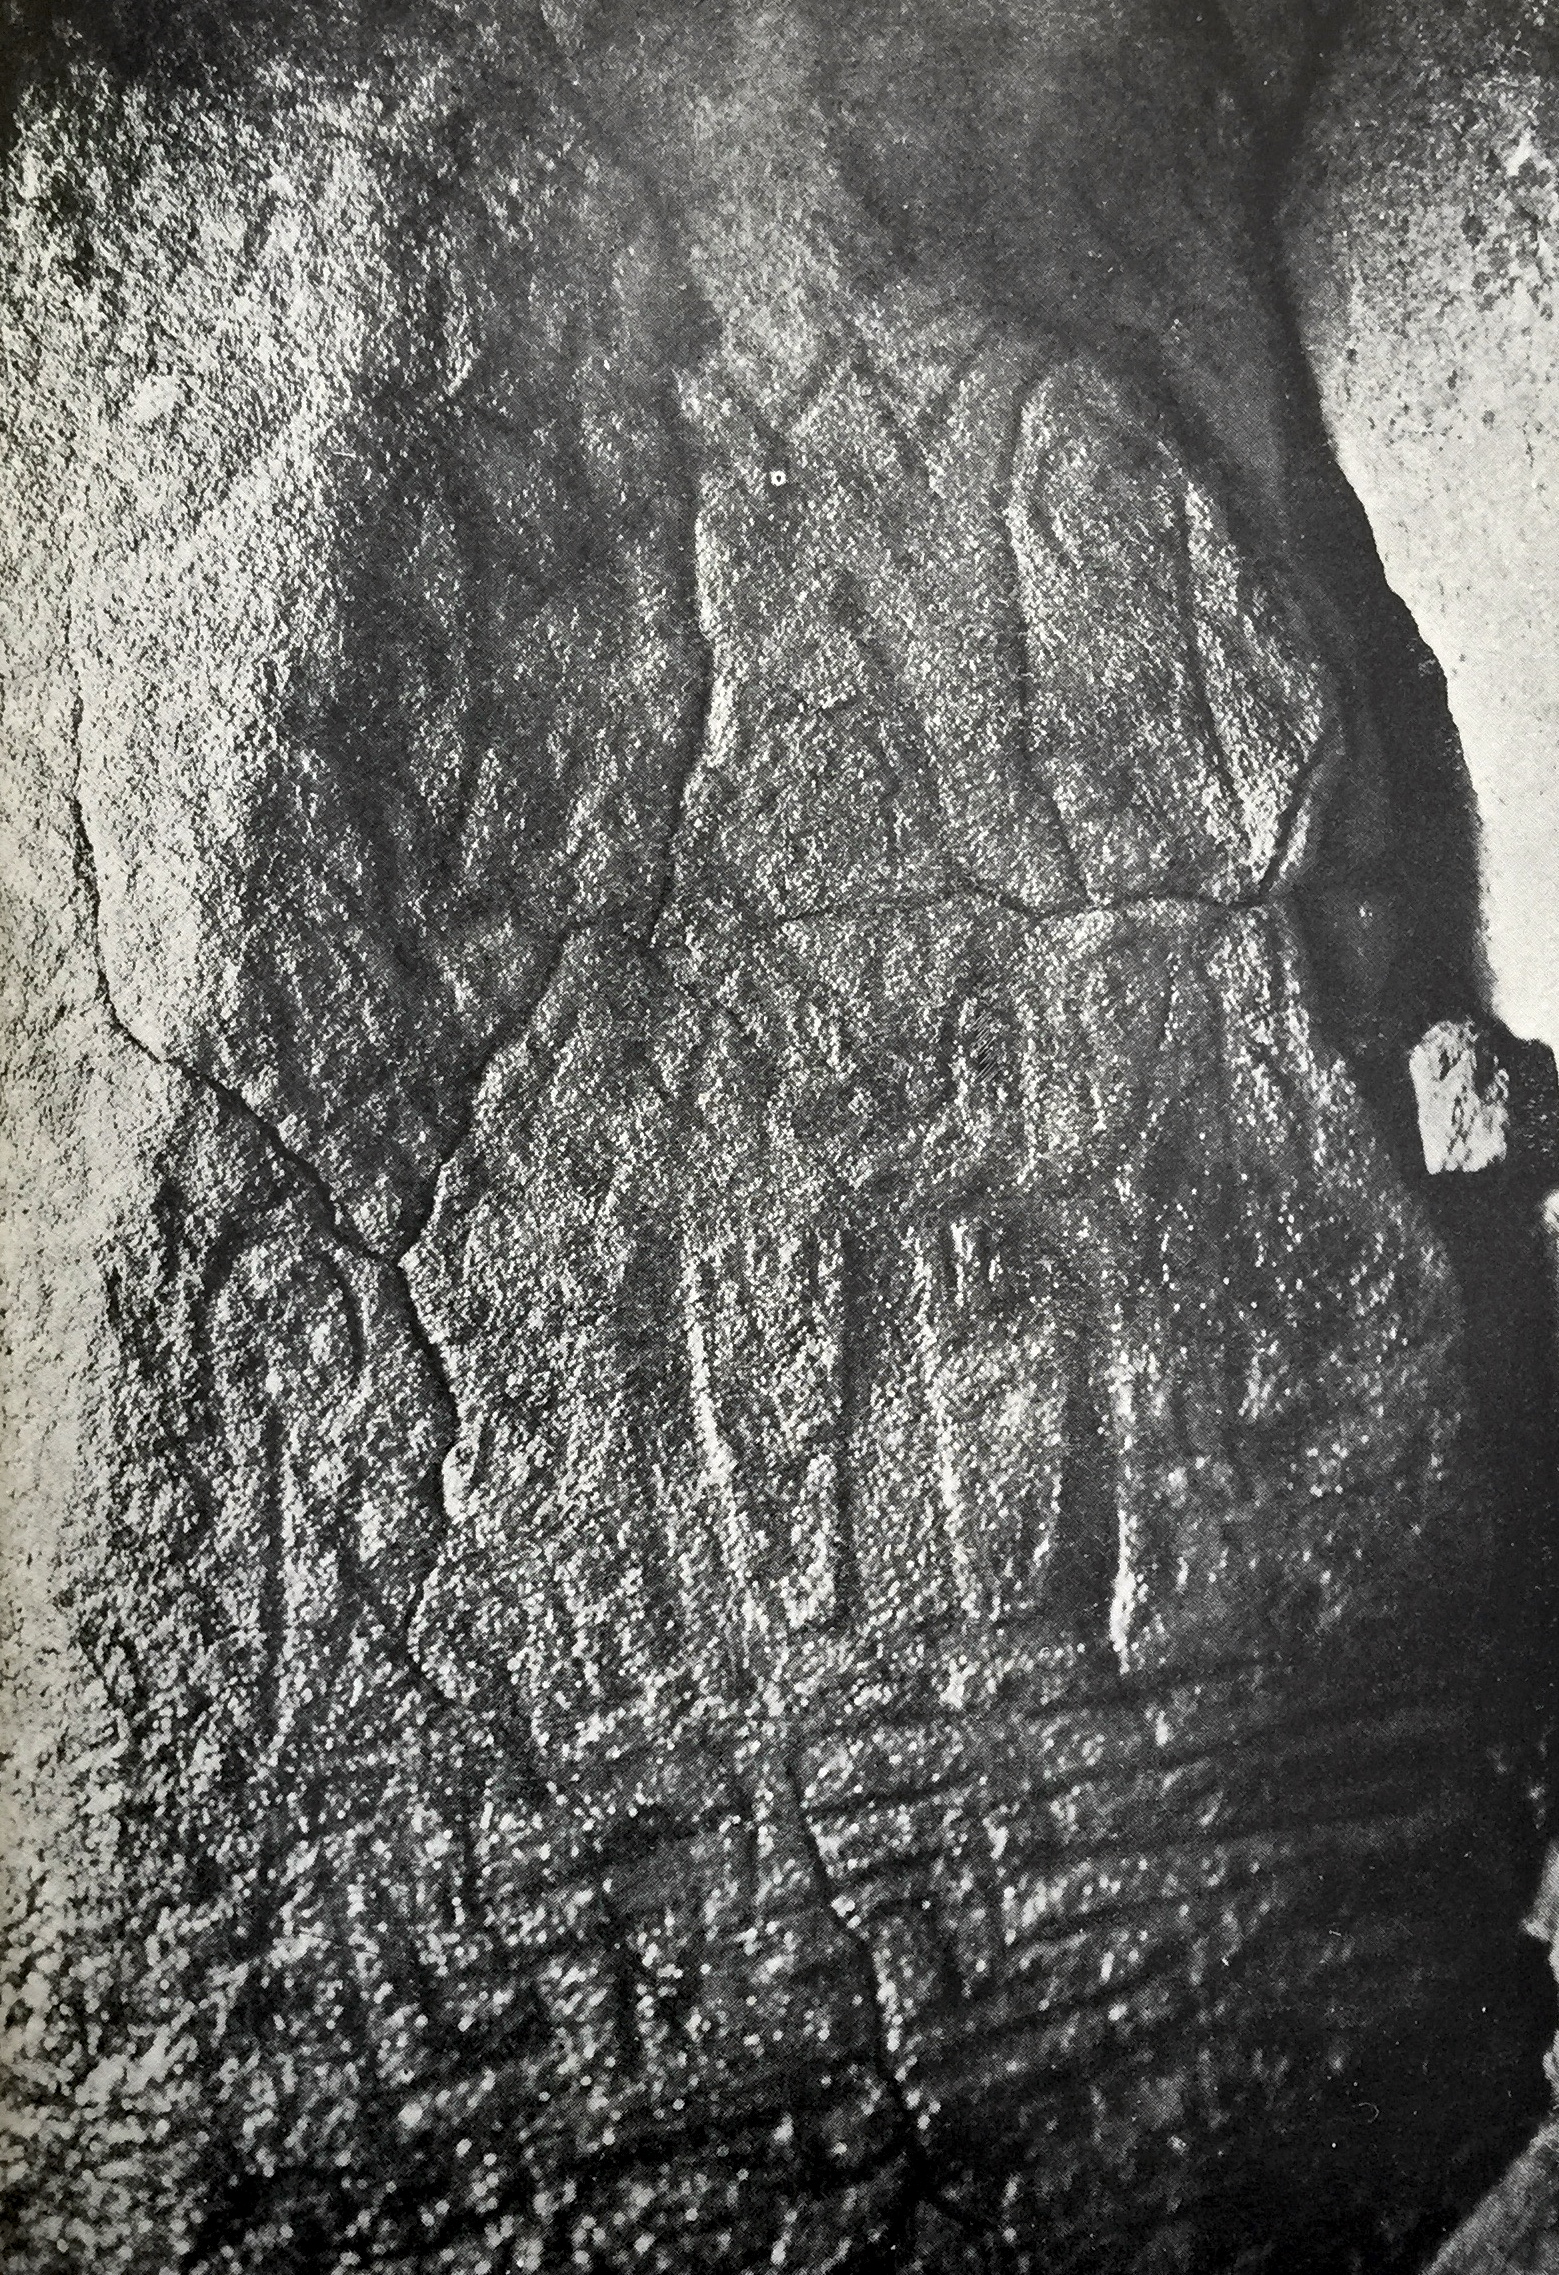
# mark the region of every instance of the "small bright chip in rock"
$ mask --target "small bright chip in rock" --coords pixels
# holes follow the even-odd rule
[[[1409,1064],[1426,1167],[1433,1174],[1477,1172],[1504,1165],[1551,1180],[1559,1179],[1559,1070],[1547,1044],[1520,1040],[1492,1024],[1468,1019],[1442,1021],[1427,1031],[1410,1053]]]

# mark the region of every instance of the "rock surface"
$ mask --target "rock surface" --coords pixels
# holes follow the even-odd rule
[[[8,2247],[18,2270],[662,2269],[1243,2270],[1408,2264],[1519,2134],[1541,2080],[1511,1958],[1526,1869],[1487,1588],[1497,1493],[1468,1393],[1463,1299],[1414,1180],[1392,1052],[1474,994],[1466,914],[1418,858],[1429,838],[1459,860],[1456,753],[1434,671],[1389,596],[1307,402],[1271,247],[1271,153],[1302,77],[1312,9],[1227,35],[1176,8],[858,9],[846,35],[809,7],[444,9],[429,2],[319,29],[281,12],[34,24],[11,100],[4,325],[14,1235],[9,1454]]]
[[[1559,2131],[1551,2124],[1542,2131],[1436,2257],[1430,2275],[1551,2275],[1559,2262]]]

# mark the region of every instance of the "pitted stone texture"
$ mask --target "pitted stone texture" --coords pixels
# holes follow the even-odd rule
[[[1556,2213],[1559,2202],[1559,2132],[1550,2122],[1436,2257],[1431,2275],[1549,2275],[1559,2260]]]
[[[1260,229],[1259,150],[1217,45],[1168,10],[862,11],[842,44],[816,11],[428,8],[312,31],[278,10],[234,16],[219,57],[87,45],[26,92],[10,156],[9,443],[23,943],[45,978],[17,1015],[48,1291],[26,1310],[28,1543],[15,1612],[43,1618],[14,1778],[26,1875],[11,1913],[12,2256],[37,2275],[396,2270],[1243,2269],[1410,2249],[1524,2074],[1489,1978],[1516,1899],[1475,1696],[1484,1484],[1468,1443],[1454,1284],[1344,1063],[1293,904],[1333,864],[1351,877],[1395,827],[1390,752],[1427,701],[1422,683],[1364,697],[1363,644],[1388,613],[1309,453]],[[1426,2118],[1413,2082],[1451,2046],[1469,2087]],[[119,1117],[89,1148],[60,1134],[83,1096]]]
[[[41,264],[45,297],[14,342],[18,363],[62,366],[71,481],[56,510],[75,528],[69,631],[84,814],[97,852],[105,964],[122,1016],[140,1038],[230,1084],[327,1178],[363,1239],[393,1253],[413,1234],[483,1058],[524,1016],[566,927],[647,905],[689,708],[698,705],[700,647],[677,544],[686,515],[665,345],[609,272],[615,261],[647,285],[657,255],[630,183],[598,152],[579,179],[562,120],[528,143],[522,115],[537,93],[489,67],[485,137],[465,158],[448,141],[469,121],[457,62],[394,52],[370,85],[333,80],[323,42],[258,113],[231,99],[82,79],[71,112],[31,128],[15,211],[25,261]],[[515,737],[527,753],[522,795],[513,794]],[[522,112],[495,146],[494,123],[512,101]]]
[[[462,1686],[521,1662],[543,1713],[655,1692],[686,1652],[708,1682],[721,1661],[764,1672],[785,1634],[821,1619],[869,1633],[1034,1610],[1057,1644],[1106,1631],[1131,1669],[1298,1647],[1342,1625],[1476,1593],[1450,1287],[1341,1070],[1317,1059],[1284,917],[1166,905],[1034,924],[998,912],[913,932],[963,951],[912,959],[921,1035],[871,1087],[871,1113],[853,1129],[829,1060],[764,1053],[751,1020],[657,986],[654,968],[574,959],[530,1041],[495,1067],[428,1236],[408,1261],[419,1306],[447,1351],[467,1431],[453,1458],[460,1513],[419,1618],[420,1648]],[[1055,1569],[1075,1555],[1082,1498],[1069,1470],[1088,1409],[1098,1411],[1113,1537],[1092,1537],[1093,1601],[1077,1604]],[[745,978],[773,1004],[783,972],[755,951]],[[1352,1412],[1352,1384],[1370,1367],[1381,1407]],[[979,1057],[946,1052],[963,1012]]]

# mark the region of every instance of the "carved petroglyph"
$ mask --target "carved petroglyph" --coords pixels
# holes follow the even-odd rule
[[[16,2263],[30,2275],[455,2270],[1257,2270],[1304,2238],[1366,2255],[1440,2196],[1471,2115],[1421,2116],[1415,2081],[1451,2047],[1481,2113],[1513,2102],[1486,1962],[1508,1899],[1507,1850],[1471,1694],[1485,1497],[1448,1262],[1335,1041],[1297,902],[1344,841],[1387,836],[1396,661],[1368,553],[1312,534],[1326,472],[1292,407],[1228,57],[1188,23],[1124,4],[968,31],[959,10],[861,11],[848,54],[816,10],[420,9],[319,29],[235,19],[223,57],[71,46],[25,98],[10,155],[6,532],[23,931],[45,978],[16,1015],[35,1118],[20,1221],[48,1228],[46,1286],[17,1304],[29,1557],[1,1643],[27,1674],[27,1725],[6,1772],[25,1862],[8,1915]],[[1401,2150],[1388,2182],[1347,2112],[1365,2091]]]

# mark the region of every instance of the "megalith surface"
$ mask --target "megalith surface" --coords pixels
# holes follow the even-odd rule
[[[1220,17],[1171,4],[419,5],[31,13],[14,24],[5,183],[3,502],[10,1110],[5,1997],[8,2262],[29,2275],[570,2270],[1234,2271],[1411,2266],[1522,2134],[1542,2084],[1512,1956],[1528,1872],[1523,1734],[1499,1682],[1509,1529],[1469,1381],[1465,1299],[1413,1163],[1404,1044],[1477,998],[1460,766],[1442,691],[1330,458],[1278,270],[1275,201],[1322,10]]]

